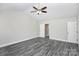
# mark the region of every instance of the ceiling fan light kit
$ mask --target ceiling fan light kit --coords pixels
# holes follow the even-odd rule
[[[38,8],[34,6],[33,5],[33,9],[35,9],[35,11],[31,11],[31,13],[35,13],[39,15],[39,14],[43,13],[47,13],[48,12],[44,10],[48,8],[46,6],[41,8],[39,8],[40,4],[39,6],[38,4]]]

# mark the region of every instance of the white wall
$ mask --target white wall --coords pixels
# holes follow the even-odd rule
[[[72,22],[76,21],[76,17],[72,17],[70,18],[65,18],[57,19],[45,20],[40,22],[40,24],[49,24],[49,31],[50,39],[54,39],[62,41],[66,41],[69,42],[68,39],[67,33],[68,35],[67,26],[67,22]]]
[[[30,38],[39,36],[39,29],[40,25],[39,27],[39,22],[34,18],[27,14],[24,13],[26,12],[0,12],[0,47],[3,46],[5,46],[7,44],[16,42],[21,41],[25,39],[26,40],[30,39]],[[52,31],[50,33],[50,38],[52,39],[53,38],[57,38],[59,40],[66,40],[67,42],[67,32],[66,23],[70,21],[74,21],[77,19],[74,17],[70,18],[66,18],[58,19],[45,20],[40,22],[40,24],[49,24],[50,26],[50,30],[48,31]]]
[[[38,22],[32,17],[26,14],[24,13],[26,12],[0,12],[0,46],[5,46],[5,45],[10,43],[17,42],[21,41],[25,39],[25,40],[30,39],[34,37],[37,37],[39,33],[38,32],[38,27],[37,29],[38,25]]]
[[[78,17],[78,45],[79,43],[79,15]]]

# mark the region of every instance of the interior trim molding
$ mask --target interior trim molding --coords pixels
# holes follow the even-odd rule
[[[34,36],[32,37],[31,37],[21,40],[14,42],[9,43],[1,45],[0,44],[0,48],[4,47],[15,44],[23,41],[30,40],[30,39],[38,37],[39,36]]]
[[[73,42],[66,40],[55,38],[52,37],[49,39],[53,40],[64,41],[65,42],[74,43],[79,44],[77,42]]]

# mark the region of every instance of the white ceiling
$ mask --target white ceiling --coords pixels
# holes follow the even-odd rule
[[[0,11],[25,11],[26,10],[34,4],[28,3],[0,3]]]
[[[25,13],[27,13],[32,16],[36,18],[37,19],[43,20],[42,19],[44,20],[45,19],[57,18],[66,17],[71,17],[78,16],[79,14],[79,4],[77,3],[42,3],[41,2],[40,7],[47,6],[47,10],[46,8],[47,12],[47,14],[43,14],[37,15],[34,13],[30,13],[30,11],[35,10],[31,7],[34,5],[37,6],[37,4],[31,3],[0,3],[0,11],[25,11]]]

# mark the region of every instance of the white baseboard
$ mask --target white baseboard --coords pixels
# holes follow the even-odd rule
[[[0,44],[0,48],[3,47],[4,47],[14,44],[24,41],[34,38],[38,37],[40,36],[32,36],[34,37],[30,37],[23,40],[21,40],[14,42],[9,43],[1,45]],[[76,42],[71,42],[66,40],[54,38],[49,38],[52,40],[64,41],[65,42],[76,43]],[[77,44],[78,44],[79,43],[77,43]]]
[[[64,41],[65,42],[74,43],[79,44],[76,42],[74,42],[66,40],[55,38],[49,38],[52,40]]]
[[[34,36],[32,37],[31,37],[21,40],[14,42],[9,43],[1,45],[0,44],[0,48],[3,47],[4,47],[14,44],[24,41],[34,38],[38,37],[39,36]]]

